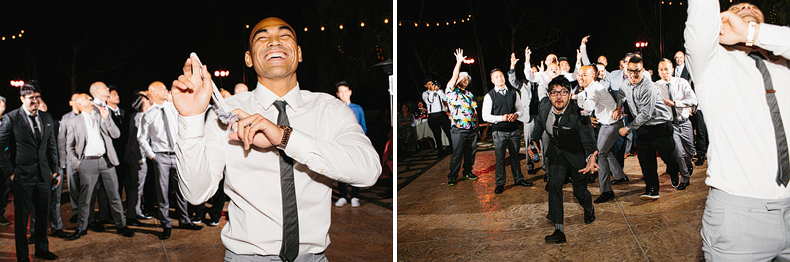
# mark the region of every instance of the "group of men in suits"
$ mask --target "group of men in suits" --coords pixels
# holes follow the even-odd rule
[[[524,137],[528,147],[540,148],[539,152],[527,151],[532,159],[542,156],[549,195],[549,218],[555,225],[556,231],[544,239],[549,243],[561,243],[566,241],[563,231],[562,184],[572,182],[575,196],[584,210],[584,221],[591,224],[595,219],[592,197],[586,186],[591,174],[598,173],[601,195],[593,202],[602,203],[615,198],[611,185],[627,182],[628,178],[623,171],[624,145],[626,141],[638,143],[638,155],[645,180],[645,193],[639,197],[645,200],[659,199],[656,155],[661,156],[666,165],[673,186],[683,191],[690,183],[690,176],[693,171],[692,156],[696,153],[699,166],[704,162],[705,148],[695,147],[694,137],[705,136],[704,132],[692,132],[692,118],[702,114],[692,112],[698,103],[688,81],[680,77],[689,75],[684,63],[682,51],[675,58],[678,66],[674,67],[671,60],[665,59],[659,64],[660,81],[653,82],[640,54],[628,53],[621,64],[621,69],[611,72],[606,71],[607,58],[600,56],[596,65],[591,65],[586,53],[587,36],[582,39],[577,55],[577,65],[572,73],[566,59],[562,67],[554,62],[556,56],[550,55],[546,59],[552,61],[544,72],[542,64],[535,73],[529,63],[531,51],[525,48],[525,74],[528,81],[518,81],[515,74],[516,56],[512,54],[508,78],[514,89],[505,87],[503,71],[496,69],[491,71],[491,80],[495,87],[483,99],[482,118],[494,127],[493,135],[496,154],[496,194],[503,194],[505,181],[505,152],[509,150],[513,177],[517,185],[532,186],[522,175],[518,158],[520,134],[516,120],[524,123]],[[459,168],[451,162],[450,185],[454,184]],[[527,160],[530,175],[537,172],[531,160]],[[464,84],[457,80],[447,84],[456,88]],[[458,72],[454,72],[453,79],[468,80],[463,78]],[[456,51],[457,60],[463,57],[462,52]],[[473,122],[474,114],[467,114],[469,119]],[[626,121],[623,110],[631,117]]]
[[[0,148],[8,148],[8,157],[0,157],[4,183],[0,186],[1,199],[6,200],[10,192],[14,192],[15,224],[15,241],[18,261],[25,261],[29,259],[27,244],[35,244],[35,257],[45,259],[57,259],[57,255],[48,251],[47,224],[51,224],[52,236],[74,240],[86,235],[88,228],[98,232],[104,231],[104,224],[115,224],[118,234],[132,238],[135,234],[127,225],[142,226],[140,220],[153,218],[143,211],[154,210],[154,205],[158,200],[162,222],[169,221],[167,197],[176,186],[169,183],[175,176],[175,167],[168,168],[166,175],[158,175],[161,171],[148,175],[148,164],[157,165],[165,161],[152,158],[147,162],[144,143],[150,147],[151,137],[158,135],[153,131],[145,132],[139,131],[144,124],[146,130],[164,130],[164,123],[148,120],[144,114],[150,107],[169,103],[169,93],[161,82],[154,82],[148,90],[136,93],[132,106],[136,112],[129,116],[120,106],[118,90],[101,82],[95,82],[90,87],[90,94],[74,93],[69,102],[72,110],[62,116],[58,123],[41,108],[41,90],[34,80],[20,88],[20,98],[23,105],[0,118]],[[60,208],[62,183],[67,183],[69,200],[73,214],[69,221],[78,225],[72,234],[64,232]],[[178,203],[177,210],[183,219],[179,227],[196,230],[202,228],[189,221],[185,200]],[[140,204],[147,179],[152,190],[145,193],[145,205]],[[168,225],[164,223],[165,228],[160,238],[167,239],[170,234]],[[121,197],[126,188],[126,218]],[[218,225],[218,221],[219,215],[212,213],[212,225]],[[3,216],[0,220],[0,225],[7,225],[11,222]],[[30,237],[26,238],[28,217],[30,217]],[[1,109],[5,112],[5,98],[0,100]],[[98,201],[98,211],[94,213],[94,207]]]

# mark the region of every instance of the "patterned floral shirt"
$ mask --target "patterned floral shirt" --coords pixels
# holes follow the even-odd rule
[[[477,120],[475,115],[477,104],[472,93],[466,90],[461,90],[457,88],[450,89],[451,87],[448,82],[448,86],[445,92],[449,108],[452,125],[461,129],[471,129],[477,127]]]

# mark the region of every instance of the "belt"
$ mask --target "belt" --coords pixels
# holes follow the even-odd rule
[[[99,159],[104,157],[104,155],[99,155],[95,156],[85,156],[84,159]]]
[[[446,115],[446,112],[444,111],[438,111],[440,112],[429,113],[429,115]]]
[[[154,152],[157,154],[173,155],[177,154],[174,152]]]

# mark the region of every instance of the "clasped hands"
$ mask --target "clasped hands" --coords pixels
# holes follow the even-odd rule
[[[199,68],[198,61],[191,57],[186,60],[183,69],[183,74],[173,81],[172,92],[173,102],[180,115],[187,117],[202,114],[208,106],[211,98],[212,89],[211,76],[209,73],[206,64]],[[231,112],[240,118],[234,123],[238,125],[237,131],[229,134],[229,139],[242,141],[245,149],[249,150],[252,145],[262,148],[267,148],[281,144],[281,142],[284,130],[261,115],[256,113],[251,115],[240,109],[235,109]]]
[[[513,114],[508,114],[502,115],[502,121],[509,122],[513,122],[517,120],[518,116],[516,113],[511,113]]]

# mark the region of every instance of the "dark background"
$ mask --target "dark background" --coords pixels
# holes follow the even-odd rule
[[[301,89],[336,94],[334,83],[346,79],[353,90],[352,102],[359,104],[366,110],[368,133],[377,149],[382,147],[391,128],[386,111],[389,106],[388,79],[383,69],[372,65],[392,58],[393,28],[392,1],[364,1],[358,0],[336,1],[215,1],[204,0],[188,1],[3,1],[0,17],[0,36],[7,37],[0,44],[0,94],[7,98],[7,112],[21,106],[17,89],[9,85],[11,80],[38,81],[50,112],[57,119],[69,110],[68,101],[73,92],[87,92],[91,83],[98,81],[118,87],[122,108],[130,110],[131,94],[137,90],[145,90],[152,81],[161,81],[169,87],[181,73],[181,68],[191,52],[196,52],[213,75],[213,70],[229,70],[230,76],[223,78],[213,78],[216,84],[232,92],[235,83],[244,82],[252,89],[256,86],[255,72],[243,64],[251,27],[264,18],[274,16],[282,18],[296,30],[298,41],[302,48],[304,61],[300,64],[297,73]],[[12,35],[19,35],[24,30],[21,38],[11,39]]]
[[[464,48],[464,55],[476,59],[473,65],[462,64],[461,71],[469,71],[473,81],[468,88],[474,95],[482,97],[491,87],[488,72],[494,68],[502,68],[506,73],[510,63],[510,54],[514,52],[519,60],[516,69],[518,78],[523,78],[524,49],[528,45],[532,51],[531,64],[536,65],[546,58],[549,53],[567,57],[572,68],[576,58],[576,51],[583,36],[590,35],[587,45],[588,56],[594,63],[599,55],[607,56],[608,62],[607,71],[617,70],[619,61],[626,52],[642,51],[645,59],[645,68],[655,70],[661,57],[672,59],[676,51],[683,50],[683,31],[685,27],[687,0],[681,1],[659,0],[601,0],[595,1],[545,0],[428,1],[422,0],[398,0],[398,97],[399,103],[416,103],[424,89],[424,79],[428,77],[438,80],[443,88],[451,76],[455,61],[454,52],[456,48]],[[790,0],[756,0],[751,2],[761,8],[768,23],[789,25],[787,17],[790,12]],[[724,8],[741,1],[720,0],[720,5]],[[637,41],[648,42],[648,46],[640,49],[634,47]],[[459,23],[463,18],[470,18],[465,23]]]

